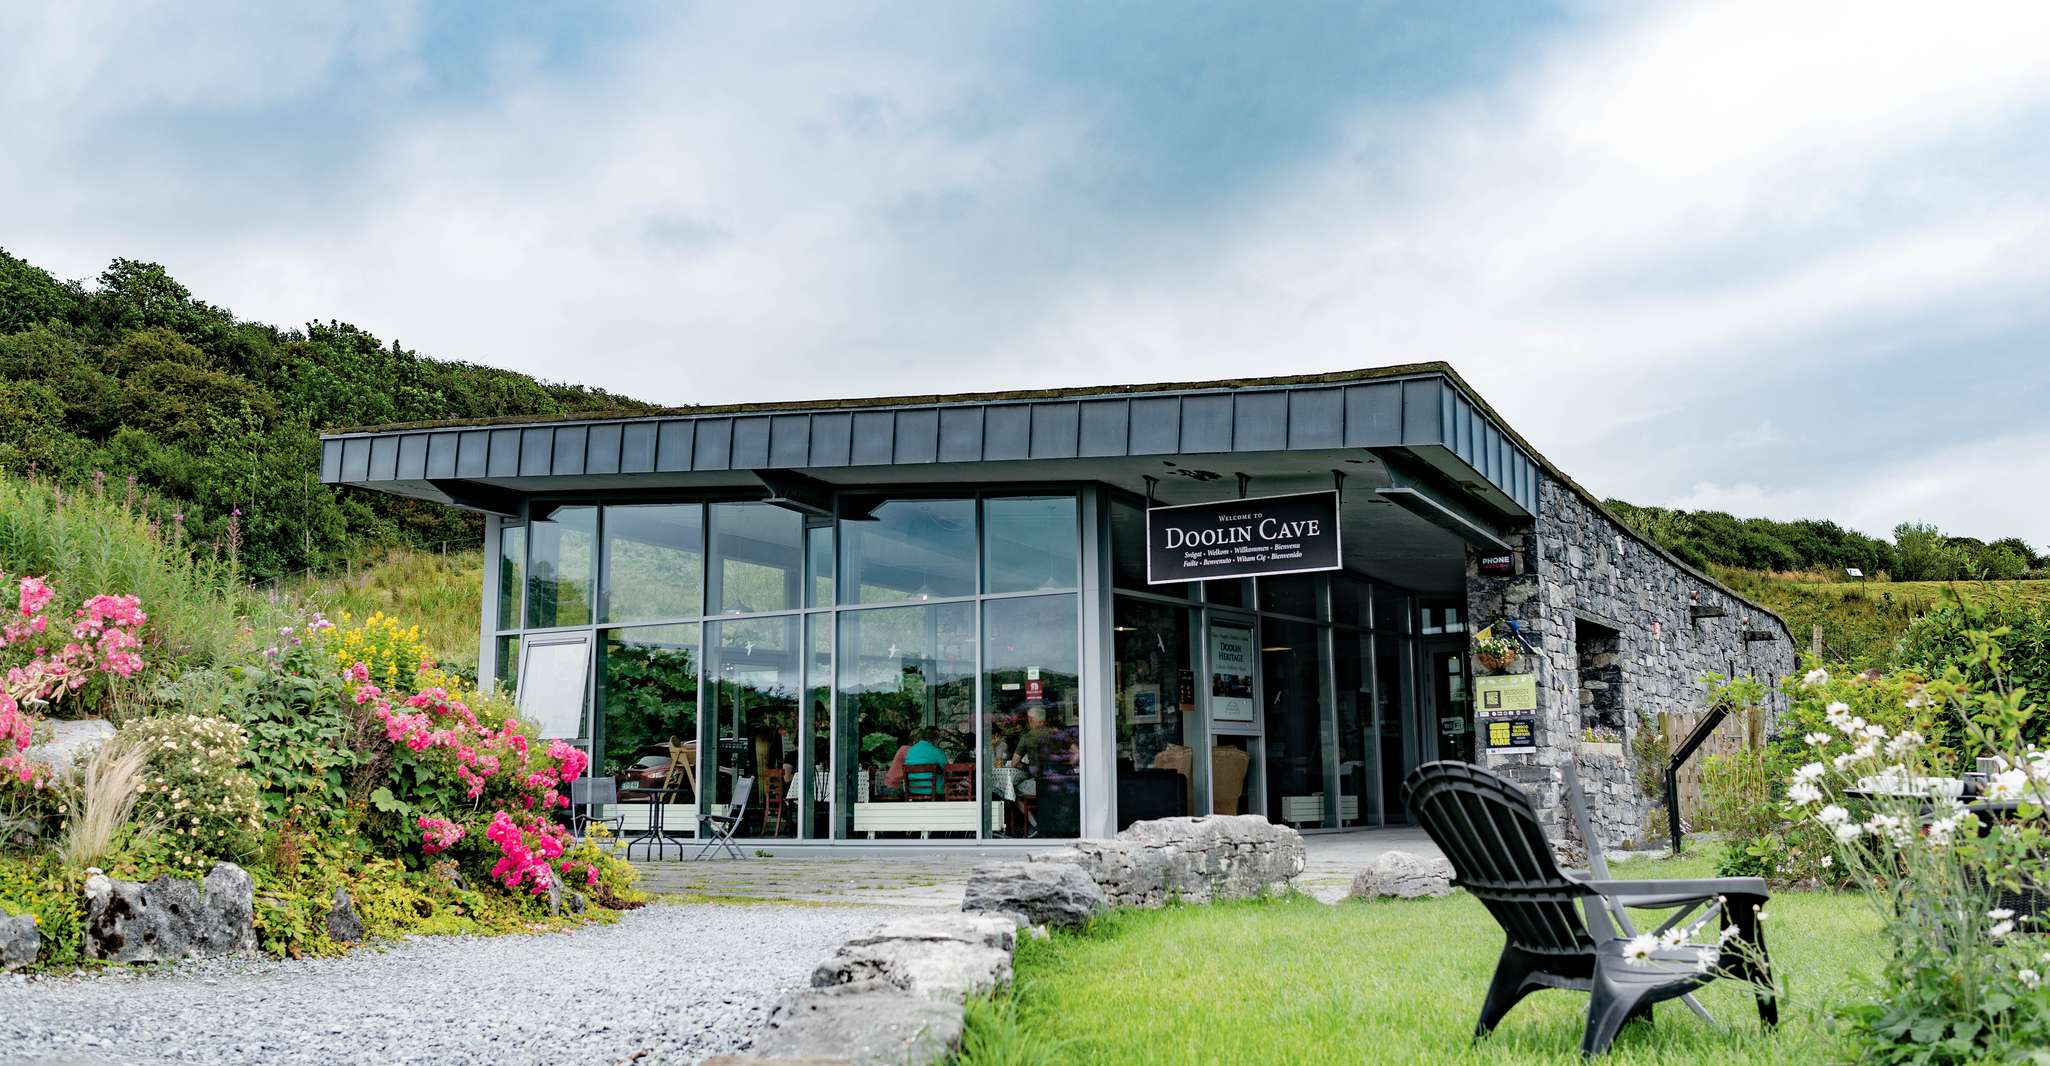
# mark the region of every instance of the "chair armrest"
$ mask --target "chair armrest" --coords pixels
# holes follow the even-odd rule
[[[1597,880],[1572,878],[1599,895],[1614,897],[1636,897],[1704,899],[1725,896],[1765,900],[1771,895],[1766,884],[1761,878],[1742,877],[1682,880]]]

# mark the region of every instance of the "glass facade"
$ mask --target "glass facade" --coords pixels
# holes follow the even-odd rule
[[[1403,822],[1400,786],[1407,771],[1431,756],[1470,757],[1471,745],[1425,714],[1465,714],[1464,625],[1456,601],[1418,601],[1407,591],[1348,571],[1154,586],[1144,581],[1144,508],[1096,488],[929,493],[838,492],[826,516],[735,498],[532,501],[528,521],[498,529],[491,663],[498,680],[514,686],[522,642],[543,634],[590,632],[595,649],[587,719],[577,736],[593,750],[593,774],[617,778],[629,834],[661,815],[670,834],[687,835],[745,779],[753,786],[739,835],[759,839],[948,840],[1058,839],[1114,830],[1137,820],[1201,812],[1254,813],[1308,830]],[[1095,567],[1110,614],[1092,626],[1082,594]],[[1104,649],[1087,674],[1085,639]]]
[[[534,501],[528,522],[499,530],[493,675],[512,688],[524,635],[596,632],[593,708],[578,737],[594,751],[592,774],[617,778],[629,836],[661,814],[667,833],[689,835],[700,814],[730,803],[741,780],[753,783],[740,835],[765,839],[1074,837],[1082,827],[1079,585],[1082,546],[1077,496],[1072,490],[926,496],[842,495],[835,516],[818,517],[752,500]]]

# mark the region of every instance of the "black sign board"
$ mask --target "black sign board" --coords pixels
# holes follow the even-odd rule
[[[1161,584],[1249,576],[1264,576],[1338,569],[1341,565],[1337,491],[1262,497],[1199,504],[1157,507],[1147,511],[1148,583]]]
[[[1480,725],[1483,735],[1485,748],[1492,750],[1535,748],[1535,715],[1530,713],[1481,715]]]
[[[1512,574],[1514,570],[1514,555],[1507,553],[1480,556],[1478,562],[1479,573],[1486,575],[1505,575]]]

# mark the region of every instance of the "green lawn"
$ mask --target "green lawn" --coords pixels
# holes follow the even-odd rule
[[[1576,1062],[1587,997],[1579,993],[1545,990],[1522,1002],[1489,1039],[1474,1045],[1469,1036],[1503,936],[1476,900],[1458,893],[1441,900],[1323,903],[1304,898],[1114,913],[1084,933],[1019,944],[1015,992],[995,1003],[975,1004],[960,1062],[966,1066],[1040,1062],[1134,1064],[1468,1062],[1514,1064]],[[1854,974],[1876,972],[1880,959],[1877,921],[1858,896],[1789,891],[1776,894],[1768,910],[1767,941],[1782,984],[1782,1025],[1775,1034],[1762,1034],[1747,989],[1725,979],[1703,991],[1702,1000],[1731,1030],[1713,1031],[1677,1002],[1660,1005],[1654,1025],[1625,1028],[1609,1061],[1623,1063],[1744,1063],[1813,1062],[1831,1058],[1825,1017]],[[1618,877],[1696,877],[1713,875],[1705,857],[1619,866]]]

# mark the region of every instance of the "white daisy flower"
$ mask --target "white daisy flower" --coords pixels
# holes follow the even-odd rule
[[[1819,686],[1828,683],[1830,676],[1825,669],[1818,667],[1807,672],[1804,676],[1803,681],[1804,685],[1811,687]]]
[[[2041,981],[2040,975],[2032,969],[2024,968],[2017,972],[2017,979],[2027,988],[2034,989],[2038,987]]]
[[[1819,781],[1827,770],[1821,762],[1809,762],[1797,769],[1793,776],[1794,782],[1811,782]]]
[[[1650,934],[1641,934],[1629,939],[1625,944],[1622,951],[1623,958],[1626,964],[1639,967],[1648,967],[1654,959],[1658,944],[1657,938]]]
[[[1809,746],[1823,746],[1828,744],[1832,738],[1829,733],[1817,731],[1805,734],[1804,739]]]
[[[1797,781],[1789,787],[1788,794],[1789,800],[1803,806],[1809,805],[1819,801],[1823,798],[1823,794],[1817,786],[1807,781]]]
[[[1823,807],[1816,816],[1820,823],[1827,826],[1838,826],[1847,823],[1850,818],[1849,812],[1841,806],[1834,804],[1830,804]]]

